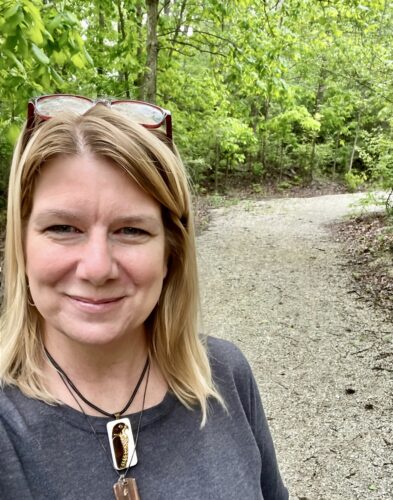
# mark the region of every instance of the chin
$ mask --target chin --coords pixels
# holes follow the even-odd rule
[[[73,328],[59,329],[63,336],[72,341],[89,346],[103,346],[119,342],[125,339],[130,334],[123,329],[113,329],[100,325],[96,328],[91,325],[79,327],[81,328]]]

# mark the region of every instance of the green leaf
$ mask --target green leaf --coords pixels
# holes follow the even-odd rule
[[[64,12],[64,16],[71,25],[78,24],[78,18],[72,13],[68,11],[66,12]]]
[[[12,51],[18,43],[19,39],[17,36],[13,35],[12,36],[8,36],[6,39],[6,41],[3,46],[3,50],[8,50]]]
[[[4,50],[4,54],[11,59],[12,59],[15,64],[20,71],[24,73],[25,72],[25,68],[12,52],[8,50]]]
[[[41,76],[41,82],[46,92],[50,91],[51,87],[51,80],[50,76],[47,71],[46,73]]]
[[[38,26],[35,25],[35,26],[31,28],[28,32],[28,36],[33,43],[38,45],[42,45],[43,43],[43,38],[42,33]]]
[[[31,46],[33,54],[37,60],[43,64],[48,65],[50,62],[49,58],[47,56],[43,51],[42,49],[41,49],[33,43],[32,44]]]
[[[43,34],[46,40],[48,40],[52,42],[54,42],[54,40],[51,33],[48,30],[44,29],[43,32]]]
[[[16,124],[14,123],[9,126],[7,131],[6,132],[6,136],[9,143],[13,145],[15,144],[17,140],[20,133],[20,127]]]
[[[20,7],[17,3],[16,5],[15,5],[11,7],[5,12],[4,17],[6,19],[7,19],[15,15],[18,11]]]
[[[80,69],[84,68],[85,64],[85,63],[80,54],[78,53],[76,54],[74,54],[71,58],[71,60],[75,66],[79,69]]]
[[[94,62],[92,58],[87,50],[85,46],[83,48],[83,52],[86,59],[89,64],[93,67],[94,67]]]
[[[82,37],[78,34],[80,33],[75,33],[74,35],[74,39],[77,44],[79,49],[82,49],[84,44]]]
[[[65,52],[59,51],[55,51],[52,53],[52,57],[54,61],[54,62],[60,66],[63,66],[67,60],[68,58],[67,54]]]
[[[24,16],[22,11],[18,9],[14,15],[9,17],[2,27],[2,35],[5,34],[15,34],[19,25],[23,24],[24,20]]]
[[[53,32],[55,29],[59,27],[62,22],[62,17],[59,15],[58,15],[53,18],[53,19],[47,26],[49,31]]]
[[[64,85],[64,81],[57,71],[52,67],[50,68],[50,72],[53,78],[57,84],[61,86]]]
[[[35,24],[42,25],[42,20],[40,12],[38,8],[31,2],[30,1],[26,1],[24,7],[25,12],[29,13],[31,16]]]

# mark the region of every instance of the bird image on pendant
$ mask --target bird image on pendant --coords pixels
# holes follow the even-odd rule
[[[123,469],[127,466],[129,450],[129,439],[128,435],[129,429],[126,423],[121,422],[113,427],[112,434],[113,447],[115,452],[116,462],[119,469]]]

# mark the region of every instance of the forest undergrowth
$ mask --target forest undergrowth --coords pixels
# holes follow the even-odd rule
[[[376,306],[383,308],[393,319],[393,218],[381,213],[372,213],[360,215],[332,226],[333,231],[339,241],[344,242],[344,247],[348,255],[348,265],[352,267],[353,287],[351,292],[356,294],[361,298],[371,302]]]

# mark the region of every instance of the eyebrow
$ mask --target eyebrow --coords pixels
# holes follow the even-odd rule
[[[53,209],[48,209],[38,213],[34,219],[34,220],[39,222],[44,221],[48,218],[54,217],[66,219],[71,221],[74,220],[78,220],[81,218],[75,213],[67,210]]]
[[[83,214],[76,213],[72,211],[59,209],[48,209],[38,214],[35,218],[35,222],[45,222],[49,218],[55,218],[64,219],[71,222],[78,222],[83,218]],[[158,224],[162,221],[157,217],[146,214],[138,214],[115,218],[114,223],[126,226],[136,224],[151,223]]]
[[[138,215],[121,217],[115,219],[115,223],[117,224],[124,225],[124,226],[136,224],[151,223],[157,224],[161,222],[160,218],[152,216],[143,214],[142,215]]]

